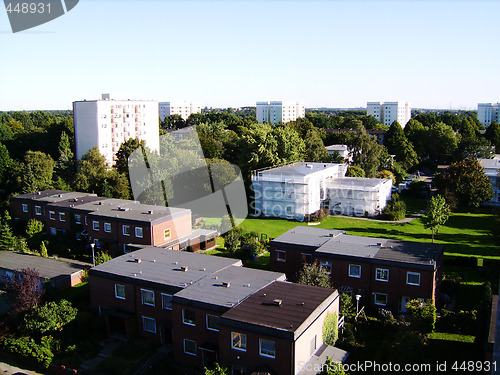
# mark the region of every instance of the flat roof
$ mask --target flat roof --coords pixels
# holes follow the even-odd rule
[[[333,180],[326,182],[326,188],[345,188],[349,187],[354,188],[374,188],[387,180],[387,179],[370,178],[354,177],[340,177]]]
[[[313,247],[317,248],[321,246],[332,238],[346,232],[338,230],[318,228],[314,228],[306,226],[298,226],[291,229],[274,239],[271,243],[274,246],[279,246],[280,243],[284,244]]]
[[[303,162],[298,162],[287,165],[256,172],[260,174],[270,174],[301,175],[305,176],[320,171],[331,168],[338,167],[340,164],[332,163],[325,163]]]
[[[161,285],[179,288],[184,288],[213,273],[230,266],[242,266],[241,260],[173,250],[155,247],[147,247],[118,257],[95,267],[90,270],[90,274],[102,277],[127,279],[132,281],[139,280]],[[187,271],[183,271],[181,267],[187,267]],[[141,259],[140,264],[135,259]]]
[[[58,277],[71,275],[91,266],[91,264],[72,260],[62,259],[46,258],[32,254],[9,251],[0,251],[0,268],[8,270],[20,270],[24,268],[28,268],[35,269],[39,272],[40,276],[46,279],[52,279]]]
[[[326,149],[334,151],[332,150],[346,151],[348,150],[348,146],[347,145],[337,144],[333,144],[335,145],[326,146]]]
[[[50,196],[58,194],[63,194],[68,192],[61,190],[55,190],[51,189],[51,190],[38,191],[12,196],[11,199],[27,199],[38,200],[42,200]]]
[[[142,204],[136,201],[108,198],[101,198],[100,200],[92,201],[79,205],[78,209],[84,210],[88,211],[89,219],[94,216],[99,218],[106,217],[111,219],[116,218],[123,220],[127,220],[141,222],[148,222],[155,224],[180,217],[188,215],[192,212],[188,209]]]
[[[338,296],[338,292],[335,289],[323,288],[287,282],[281,281],[276,281],[250,296],[245,300],[222,315],[224,321],[220,323],[233,325],[225,320],[230,320],[234,324],[246,323],[250,325],[265,327],[281,331],[288,332],[288,337],[296,339]],[[281,305],[273,303],[274,300],[281,300]]]
[[[230,308],[238,304],[249,296],[276,280],[284,281],[286,277],[284,273],[266,271],[241,267],[227,267],[201,279],[174,295],[175,301],[194,301],[209,304],[226,308]],[[229,283],[229,287],[225,287],[223,283]]]
[[[499,158],[495,156],[494,158],[490,159],[478,159],[480,163],[481,166],[486,169],[500,169],[500,158]]]
[[[317,249],[315,253],[318,255],[326,254],[341,255],[355,257],[370,258],[374,258],[381,246],[383,246],[389,240],[384,239],[368,237],[341,235],[329,240],[323,245]]]
[[[98,197],[97,195],[93,194],[94,195],[90,195],[78,197],[74,197],[70,199],[66,200],[62,200],[57,202],[53,202],[48,204],[47,207],[62,208],[69,208],[85,204],[86,203],[105,200],[106,198]]]

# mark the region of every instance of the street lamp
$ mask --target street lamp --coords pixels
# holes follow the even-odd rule
[[[94,251],[95,243],[91,243],[90,246],[92,250],[92,255],[93,265],[95,268],[95,258]]]
[[[358,315],[359,312],[359,300],[361,299],[361,295],[357,294],[356,296],[355,294],[356,302],[356,309]]]

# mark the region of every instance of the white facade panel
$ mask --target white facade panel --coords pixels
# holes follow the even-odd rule
[[[379,121],[383,123],[384,125],[389,126],[395,121],[398,121],[403,128],[405,127],[406,123],[410,120],[411,116],[411,107],[409,103],[393,102],[367,102],[367,115],[375,117]]]
[[[500,103],[478,103],[478,118],[479,122],[485,126],[489,126],[492,122],[497,121],[498,123],[500,119],[499,115]]]
[[[256,102],[256,113],[257,121],[261,123],[265,122],[269,122],[273,124],[281,123],[285,123],[296,120],[298,118],[305,117],[305,104],[301,102],[283,101],[273,101],[269,102]]]

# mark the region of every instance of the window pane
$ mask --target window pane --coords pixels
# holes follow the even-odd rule
[[[197,354],[196,341],[190,340],[188,339],[184,339],[184,352],[188,354],[196,355]]]
[[[359,265],[349,265],[349,276],[351,277],[355,277],[359,278],[361,275],[361,266]]]
[[[195,312],[191,310],[189,310],[183,309],[183,320],[184,324],[193,325],[195,325]]]
[[[207,315],[207,329],[213,330],[215,331],[219,331],[219,322],[220,318],[217,316],[211,315]]]
[[[235,349],[239,350],[246,351],[246,347],[247,343],[246,340],[246,336],[247,335],[236,332],[232,332],[232,347]]]
[[[143,317],[143,321],[144,331],[154,333],[156,333],[156,324],[155,319],[146,317]]]
[[[141,288],[141,291],[142,303],[145,305],[155,306],[154,293],[153,291],[146,290],[142,290]]]
[[[168,294],[163,294],[162,292],[162,308],[165,309],[171,310],[172,308],[172,295]]]
[[[274,358],[275,356],[275,341],[270,340],[260,339],[260,353],[261,355],[270,357]]]
[[[115,284],[115,297],[121,299],[125,299],[125,285]]]

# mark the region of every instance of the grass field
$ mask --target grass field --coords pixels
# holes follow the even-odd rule
[[[494,229],[497,224],[495,219],[499,217],[499,211],[479,210],[474,213],[453,213],[446,224],[440,228],[435,238],[435,243],[445,244],[445,255],[462,256],[471,256],[489,259],[500,259],[500,250],[492,234]],[[425,229],[419,217],[408,223],[389,223],[372,220],[338,217],[328,217],[315,227],[331,229],[344,230],[347,234],[354,235],[394,239],[421,242],[431,242],[431,230]],[[271,238],[275,238],[286,231],[299,225],[306,226],[308,224],[282,219],[262,218],[251,218],[243,221],[241,226],[246,231],[254,231],[258,233],[264,233]]]

